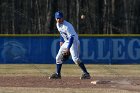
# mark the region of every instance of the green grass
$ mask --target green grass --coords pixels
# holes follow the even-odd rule
[[[0,93],[137,93],[139,92],[123,90],[115,89],[109,89],[91,88],[81,88],[83,89],[78,88],[72,89],[74,88],[41,88],[19,87],[0,87]],[[0,67],[0,76],[39,76],[48,76],[53,72],[55,71],[55,64],[1,64]],[[86,66],[92,77],[93,76],[105,76],[114,77],[118,76],[123,77],[121,76],[130,77],[140,77],[140,65],[102,65],[86,64]],[[74,76],[78,77],[81,75],[81,71],[79,67],[76,66],[78,65],[72,64],[64,64],[62,67],[62,75],[65,76]]]
[[[45,76],[50,74],[55,71],[55,64],[51,65],[53,64],[8,64],[4,65],[6,64],[1,64],[0,67],[0,76],[4,76],[4,75],[8,76],[8,75],[12,76],[13,75],[22,76],[26,75],[35,76],[40,75],[44,76],[45,74]],[[91,74],[91,75],[96,76],[124,76],[124,75],[129,77],[130,76],[135,76],[140,77],[140,65],[99,65],[87,64],[86,66],[88,70]],[[64,64],[62,67],[62,75],[65,76],[78,76],[82,73],[80,69],[77,65],[73,64]]]

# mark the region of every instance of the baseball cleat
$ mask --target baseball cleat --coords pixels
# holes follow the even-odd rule
[[[61,79],[61,75],[56,74],[58,73],[54,73],[48,78],[51,79]]]
[[[81,75],[83,76],[80,77],[80,79],[90,79],[91,78],[90,74],[85,73]]]

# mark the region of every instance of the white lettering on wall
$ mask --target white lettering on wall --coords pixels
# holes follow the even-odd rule
[[[125,59],[130,60],[128,59],[135,60],[139,60],[140,58],[140,39],[129,39],[129,40],[122,38],[123,39],[119,38],[114,38],[106,39],[102,38],[104,39],[98,39],[98,38],[93,41],[90,41],[94,39],[82,39],[81,38],[81,43],[80,47],[82,47],[82,51],[80,51],[81,55],[80,53],[81,56],[82,54],[81,59],[88,60],[106,60],[110,59],[117,60],[127,60]],[[58,51],[57,51],[59,39],[55,39],[57,40],[53,40],[51,47],[52,57],[55,58],[57,54]],[[93,42],[97,42],[95,44],[91,43]],[[108,41],[109,40],[111,41]],[[95,45],[96,44],[98,45]]]
[[[128,54],[131,59],[135,60],[140,59],[140,40],[136,39],[134,39],[130,41],[128,45]],[[133,45],[135,44],[139,45],[137,46]]]
[[[112,49],[113,47],[112,55],[112,59],[118,59],[116,60],[121,59],[125,59],[125,55],[124,48],[128,48],[126,47],[125,46],[125,40],[123,39],[112,39]]]
[[[89,45],[89,43],[90,39],[82,39],[83,45],[79,45],[82,47],[83,47],[83,51],[81,51],[79,52],[84,54],[83,55],[82,59],[87,59],[90,60],[88,59],[93,60],[94,58],[94,51],[93,50],[89,50],[89,46],[90,47],[93,47],[93,45]],[[89,56],[89,51],[92,51],[92,54],[90,55]],[[90,48],[90,49],[91,49],[92,48]]]
[[[110,51],[107,51],[107,52],[104,50],[106,45],[105,39],[97,39],[98,45],[98,50],[97,48],[98,52],[98,58],[96,59],[103,59],[101,60],[105,59],[109,59],[110,57]]]

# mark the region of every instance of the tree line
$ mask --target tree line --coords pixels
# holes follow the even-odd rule
[[[80,34],[139,34],[140,32],[140,11],[139,13],[140,7],[140,0],[0,0],[0,34],[51,34],[58,33],[56,27],[55,22],[54,13],[59,10],[63,12],[64,16],[64,19],[70,22],[74,25],[76,31]]]

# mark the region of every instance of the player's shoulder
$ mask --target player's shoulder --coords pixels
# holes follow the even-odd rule
[[[64,23],[67,27],[71,27],[72,25],[70,22],[66,21],[64,21]]]

